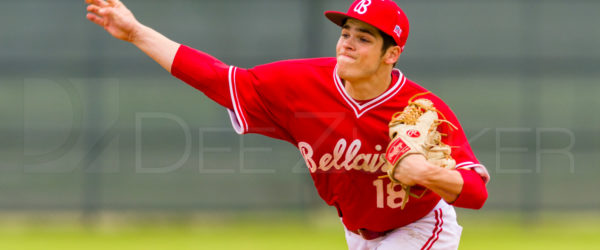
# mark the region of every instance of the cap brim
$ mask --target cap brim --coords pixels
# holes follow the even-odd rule
[[[335,11],[327,11],[324,13],[326,17],[327,18],[331,21],[341,27],[345,19],[350,18],[346,13]]]

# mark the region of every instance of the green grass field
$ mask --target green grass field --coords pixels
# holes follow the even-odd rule
[[[329,249],[347,249],[339,220],[330,214],[318,212],[314,214],[252,214],[181,216],[175,218],[167,216],[148,216],[140,218],[119,217],[101,220],[93,227],[83,226],[73,219],[58,220],[61,216],[51,216],[22,217],[28,219],[4,219],[0,224],[0,249],[20,250],[31,249],[39,250],[70,249],[138,249],[142,250],[165,249]],[[461,220],[464,230],[460,249],[508,249],[512,250],[525,249],[600,249],[600,217],[591,215],[567,217],[563,215],[557,216],[543,216],[539,222],[533,225],[525,225],[515,216],[500,214],[487,215],[483,214],[465,215]]]

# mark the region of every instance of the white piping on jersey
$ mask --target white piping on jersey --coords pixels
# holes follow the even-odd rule
[[[468,165],[473,165],[474,163],[475,162],[468,161],[467,162],[463,162],[456,165],[456,168],[466,167],[464,166]]]
[[[227,109],[228,115],[229,115],[232,126],[237,134],[244,134],[244,132],[238,121],[237,115],[234,113],[236,112],[230,109]]]
[[[406,77],[404,75],[401,71],[397,69],[392,69],[400,74],[399,75],[398,79],[391,88],[390,88],[376,98],[362,105],[357,102],[351,97],[347,93],[341,79],[337,73],[337,64],[333,71],[333,77],[336,88],[340,94],[346,102],[353,110],[357,118],[360,118],[363,114],[381,104],[385,102],[397,94],[399,90],[403,87],[406,81]]]
[[[478,173],[484,180],[486,184],[490,181],[490,176],[485,166],[481,164],[477,164],[473,162],[469,161],[465,162],[463,162],[459,164],[457,164],[455,168],[458,169],[471,169]]]
[[[231,66],[229,68],[228,74],[229,88],[232,102],[234,110],[234,115],[236,119],[233,119],[230,111],[230,117],[232,118],[232,123],[236,133],[241,134],[247,132],[248,128],[247,122],[241,108],[237,91],[237,86],[236,77],[237,67]]]

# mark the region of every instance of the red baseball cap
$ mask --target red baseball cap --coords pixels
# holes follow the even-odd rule
[[[392,0],[355,0],[346,13],[335,11],[327,11],[324,13],[326,17],[337,25],[341,26],[345,19],[352,18],[362,21],[375,27],[393,38],[397,45],[404,49],[405,44],[409,34],[409,21],[402,9]]]

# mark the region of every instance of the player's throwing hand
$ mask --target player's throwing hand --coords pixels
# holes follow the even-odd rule
[[[87,13],[86,18],[96,24],[104,28],[109,33],[116,38],[130,42],[134,41],[136,32],[141,25],[135,18],[131,11],[122,3],[118,0],[86,0],[88,13]]]

